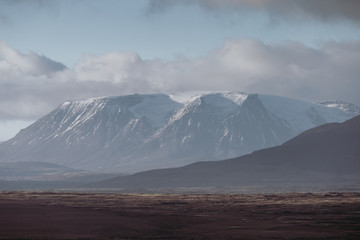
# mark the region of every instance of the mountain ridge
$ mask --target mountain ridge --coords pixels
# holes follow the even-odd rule
[[[81,100],[66,101],[57,108],[27,128],[21,131],[13,138],[0,145],[0,161],[43,161],[62,165],[73,168],[96,171],[134,172],[158,168],[174,167],[204,160],[219,160],[243,155],[262,148],[276,146],[288,140],[306,129],[328,122],[341,122],[349,118],[349,114],[339,109],[282,97],[236,92],[212,92],[214,93],[138,94],[123,96],[104,97]]]

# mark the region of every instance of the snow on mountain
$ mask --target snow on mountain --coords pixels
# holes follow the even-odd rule
[[[298,100],[275,96],[263,95],[259,95],[260,100],[263,104],[270,112],[284,120],[298,133],[310,128],[330,122],[342,122],[352,117],[356,116],[356,114],[347,116],[347,112],[342,109],[336,108],[325,107],[319,104],[315,104]]]
[[[341,110],[341,111],[346,113],[350,115],[348,116],[355,116],[360,115],[360,107],[357,106],[353,104],[338,100],[327,100],[329,101],[324,101],[316,102],[317,104],[329,107],[329,108],[333,108]]]
[[[0,161],[37,161],[48,162],[79,169],[108,172],[134,172],[157,168],[175,167],[202,160],[218,160],[242,155],[263,148],[279,145],[305,130],[329,122],[342,122],[350,118],[351,113],[343,108],[337,108],[280,97],[236,92],[193,92],[187,93],[140,95],[95,98],[83,100],[67,101],[50,113],[19,133],[12,139],[0,145]]]

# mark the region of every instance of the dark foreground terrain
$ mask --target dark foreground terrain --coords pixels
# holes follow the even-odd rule
[[[201,194],[109,194],[87,193],[31,192],[0,192],[0,239],[360,239],[360,193],[298,193],[276,194],[247,194],[243,195]]]

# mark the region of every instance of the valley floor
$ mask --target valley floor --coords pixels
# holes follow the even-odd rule
[[[91,193],[36,192],[0,192],[0,239],[360,239],[360,193],[294,193],[272,194],[119,194]]]

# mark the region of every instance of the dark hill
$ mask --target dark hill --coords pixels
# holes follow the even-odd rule
[[[342,123],[330,123],[306,131],[280,146],[262,150],[237,158],[221,161],[196,163],[178,168],[155,170],[143,172],[128,176],[115,178],[98,183],[96,187],[114,187],[128,189],[163,188],[184,187],[219,187],[242,186],[253,186],[258,185],[265,186],[314,185],[318,186],[337,185],[351,185],[360,183],[360,115]]]

